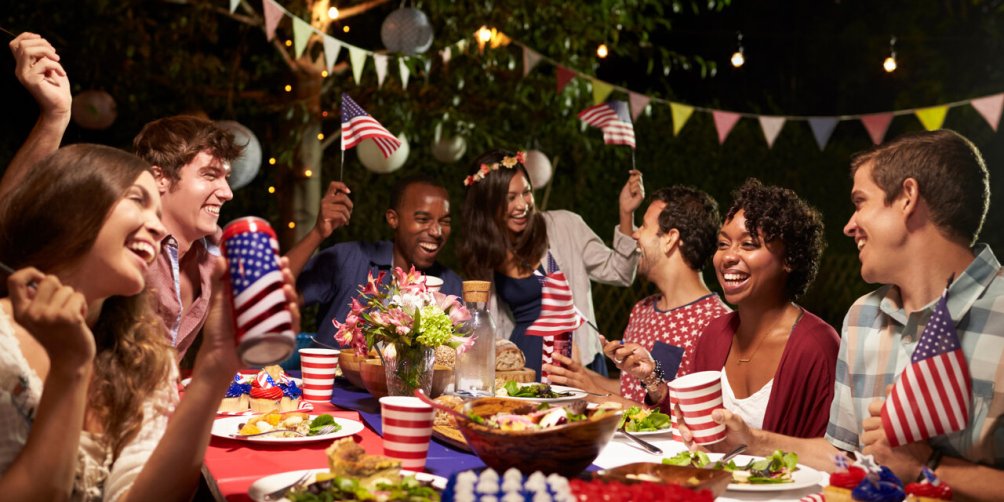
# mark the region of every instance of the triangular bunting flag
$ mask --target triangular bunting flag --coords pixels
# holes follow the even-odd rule
[[[561,93],[563,90],[576,74],[575,72],[564,67],[559,65],[557,68],[557,92]]]
[[[1004,93],[971,100],[971,104],[984,118],[996,133],[999,124],[1004,106]]]
[[[400,75],[402,82],[402,88],[405,89],[407,88],[408,82],[410,75],[410,69],[406,62],[404,58],[398,58],[399,65],[399,69]]]
[[[526,77],[534,67],[538,64],[542,57],[539,53],[523,45],[523,76]]]
[[[230,13],[234,13],[239,5],[240,4],[240,0],[230,0]]]
[[[272,0],[263,0],[263,13],[265,22],[264,26],[267,40],[271,41],[274,37],[276,29],[283,15],[283,9]]]
[[[646,107],[651,100],[649,96],[633,92],[629,92],[629,101],[631,112],[632,121],[636,121],[638,116]]]
[[[945,119],[948,109],[946,105],[918,109],[914,112],[927,131],[933,131],[941,128]]]
[[[872,140],[874,145],[880,145],[883,141],[889,126],[894,116],[893,113],[878,113],[874,114],[863,115],[860,120],[868,132]]]
[[[808,121],[816,141],[821,151],[824,150],[839,120],[837,117],[810,117]]]
[[[594,104],[598,104],[606,101],[607,97],[613,92],[613,85],[597,79],[591,79],[593,99]]]
[[[719,143],[722,145],[732,129],[741,117],[739,113],[728,112],[717,110],[713,110],[713,119],[718,135]]]
[[[439,52],[444,64],[449,63],[452,58],[452,47],[446,47]]]
[[[760,116],[758,119],[762,129],[769,148],[772,148],[773,144],[786,121],[785,117],[773,116]]]
[[[382,87],[382,85],[385,79],[387,74],[388,62],[388,56],[383,54],[374,54],[373,56],[378,82],[378,87]]]
[[[671,111],[673,123],[673,130],[674,136],[677,136],[684,125],[693,113],[694,109],[692,106],[674,102],[670,102]]]
[[[362,76],[362,72],[365,65],[368,52],[363,49],[350,45],[348,47],[354,80],[357,85],[359,84]]]
[[[299,58],[305,49],[310,36],[313,30],[310,25],[301,19],[294,16],[293,21],[294,48],[295,58]]]
[[[342,46],[340,41],[326,34],[323,37],[323,44],[326,68],[330,71],[336,63],[339,54]]]

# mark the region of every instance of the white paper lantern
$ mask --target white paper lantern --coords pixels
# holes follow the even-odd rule
[[[228,180],[231,189],[236,190],[249,184],[258,174],[262,161],[262,148],[259,141],[251,130],[245,126],[235,121],[217,121],[216,124],[234,135],[236,145],[244,147],[241,155],[231,162],[231,174]]]
[[[381,29],[381,38],[386,48],[390,51],[408,55],[412,55],[426,52],[431,47],[433,40],[433,29],[428,18],[421,10],[413,8],[399,8],[390,14],[383,23]]]
[[[93,130],[102,130],[111,126],[117,118],[117,109],[115,101],[109,93],[99,90],[88,90],[80,93],[73,98],[71,109],[71,117],[76,124],[83,128]]]
[[[528,150],[526,154],[524,165],[530,178],[531,184],[534,189],[542,188],[548,184],[552,177],[553,171],[551,162],[545,154],[538,150]]]
[[[360,161],[369,171],[380,174],[385,174],[393,172],[401,168],[406,161],[410,151],[410,147],[405,134],[403,132],[396,137],[401,141],[401,146],[389,157],[385,158],[373,139],[368,139],[364,140],[357,145],[357,154]]]
[[[434,141],[432,147],[432,153],[434,158],[439,161],[448,164],[454,163],[461,159],[466,151],[467,144],[464,136],[443,137]]]

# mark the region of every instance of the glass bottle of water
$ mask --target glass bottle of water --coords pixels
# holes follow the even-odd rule
[[[472,318],[464,324],[463,333],[469,337],[475,337],[472,345],[462,354],[458,355],[455,367],[455,393],[464,398],[493,396],[495,383],[495,345],[496,327],[488,311],[488,300],[491,283],[487,281],[463,281],[463,297]]]

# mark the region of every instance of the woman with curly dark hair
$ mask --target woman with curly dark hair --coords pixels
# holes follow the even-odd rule
[[[765,185],[751,178],[733,193],[734,199],[720,231],[713,261],[717,277],[727,302],[736,306],[736,310],[709,323],[698,341],[693,371],[722,370],[723,407],[743,417],[750,426],[797,437],[822,437],[828,421],[839,341],[836,331],[823,320],[794,303],[807,289],[817,272],[824,245],[823,225],[820,213],[788,189]]]

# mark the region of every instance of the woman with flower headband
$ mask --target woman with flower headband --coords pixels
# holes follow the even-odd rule
[[[523,152],[494,150],[481,155],[474,163],[475,171],[464,180],[467,191],[462,211],[465,237],[458,252],[468,278],[493,281],[494,291],[491,298],[491,313],[496,321],[500,335],[509,338],[524,351],[528,367],[540,374],[544,349],[542,337],[526,334],[541,315],[543,278],[560,271],[567,280],[575,307],[591,323],[595,323],[591,294],[590,279],[607,284],[627,286],[633,282],[637,265],[636,243],[630,236],[633,231],[633,215],[644,197],[641,173],[633,170],[619,197],[620,223],[614,232],[613,249],[607,247],[576,213],[561,210],[541,212],[536,209]],[[583,364],[603,375],[607,374],[600,338],[587,323],[575,330],[573,340]]]

